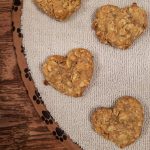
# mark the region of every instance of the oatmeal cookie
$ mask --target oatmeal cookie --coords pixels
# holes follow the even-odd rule
[[[93,57],[91,53],[87,50],[86,49],[78,48],[79,49],[74,49],[68,53],[67,57],[56,55],[48,57],[44,64],[43,65],[43,73],[46,81],[53,87],[57,90],[69,96],[78,97],[82,96],[83,93],[86,88],[89,84],[92,77],[93,71],[93,65],[94,67],[93,61]]]
[[[144,117],[143,107],[142,106],[138,100],[134,98],[129,96],[125,96],[118,99],[114,107],[112,108],[99,108],[92,114],[91,119],[92,124],[95,131],[100,134],[105,138],[112,141],[113,142],[121,148],[123,148],[129,145],[134,142],[140,136],[142,128]]]
[[[60,21],[64,20],[70,16],[78,9],[79,9],[81,2],[81,0],[34,0],[38,7],[42,9],[46,14],[55,19]]]
[[[106,5],[99,8],[96,13],[96,17],[93,23],[93,27],[99,40],[102,42],[100,43],[108,44],[114,47],[122,49],[126,49],[131,46],[134,41],[135,40],[143,33],[147,26],[147,16],[146,12],[135,3],[134,2],[131,6],[123,8],[120,8],[116,6],[110,5]]]

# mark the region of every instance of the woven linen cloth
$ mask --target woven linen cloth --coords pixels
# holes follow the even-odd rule
[[[36,86],[38,89],[47,107],[47,108],[63,130],[65,130],[67,134],[85,150],[118,150],[119,148],[113,143],[96,134],[91,127],[90,116],[93,110],[98,107],[111,107],[115,102],[115,100],[121,96],[127,95],[136,97],[142,104],[144,106],[145,118],[144,124],[141,136],[136,142],[125,149],[126,150],[150,150],[150,30],[149,26],[143,34],[134,43],[129,49],[125,50],[116,49],[110,46],[102,44],[98,41],[94,31],[91,27],[92,21],[93,21],[96,9],[101,6],[107,4],[111,4],[123,7],[130,5],[135,2],[146,10],[148,15],[150,14],[150,0],[81,0],[82,2],[81,8],[68,19],[64,22],[59,22],[52,19],[36,7],[32,0],[24,0],[23,8],[22,21],[23,43],[29,68],[31,69],[31,73]],[[50,86],[45,86],[43,83],[44,78],[41,69],[41,65],[49,55],[57,54],[60,55],[66,55],[71,49],[79,47],[89,49],[94,56],[94,62],[95,64],[93,78],[89,86],[84,93],[84,96],[79,98],[70,97],[62,94],[54,89]]]

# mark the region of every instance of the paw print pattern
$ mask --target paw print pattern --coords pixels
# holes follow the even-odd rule
[[[38,90],[35,90],[35,95],[33,96],[33,100],[36,101],[37,104],[41,104],[39,103],[43,104],[44,104],[44,103],[41,96],[40,97],[40,92],[39,94]]]
[[[14,22],[12,22],[12,30],[14,33],[15,29]]]
[[[67,140],[67,136],[64,131],[65,130],[63,130],[60,128],[56,127],[55,131],[53,131],[53,135],[56,136],[56,139],[61,141],[62,142],[65,140]]]
[[[17,28],[17,31],[18,35],[20,38],[23,37],[23,33],[22,35],[21,30],[20,28]]]
[[[29,79],[30,82],[32,79],[32,77],[29,69],[27,68],[24,69],[25,75],[25,77]]]
[[[13,0],[14,4],[14,7],[13,5],[12,10],[17,11],[18,10],[18,6],[22,5],[21,4],[21,1],[19,0]]]
[[[21,45],[21,53],[25,54],[23,55],[26,56],[25,52],[25,48]]]
[[[22,35],[21,30],[20,28],[17,28],[17,31],[18,35],[20,38],[23,37],[23,33]],[[16,29],[14,25],[14,22],[12,22],[12,31],[14,32]]]
[[[82,150],[83,150],[80,145],[76,142],[73,143],[79,146],[78,147]]]
[[[49,111],[42,111],[42,115],[44,116],[41,117],[43,121],[45,121],[46,124],[53,124],[54,120],[54,119],[51,115]]]
[[[15,7],[16,6],[20,6],[21,5],[21,1],[19,0],[13,0],[14,2]]]

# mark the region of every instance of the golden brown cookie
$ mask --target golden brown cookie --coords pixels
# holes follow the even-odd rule
[[[69,96],[78,97],[82,96],[83,93],[86,88],[89,84],[92,77],[94,64],[93,63],[93,57],[91,53],[87,50],[82,48],[77,48],[79,49],[74,49],[68,53],[68,54],[66,57],[57,55],[52,56],[48,57],[48,58],[43,65],[43,73],[45,77],[45,80],[53,87],[57,90]]]
[[[38,6],[40,8],[48,15],[53,18],[60,21],[65,20],[67,18],[78,9],[79,9],[81,2],[81,0],[34,0],[35,2]]]
[[[118,99],[114,107],[112,108],[99,108],[92,114],[91,119],[92,124],[95,131],[100,134],[105,138],[112,141],[113,142],[121,148],[123,148],[129,145],[134,142],[140,136],[142,128],[144,117],[144,113],[143,108],[142,106],[138,100],[134,98],[129,96],[125,96]]]
[[[93,28],[95,29],[96,33],[97,36],[100,41],[105,44],[109,44],[114,47],[122,49],[125,49],[131,46],[135,39],[137,39],[144,31],[147,26],[147,15],[145,11],[142,8],[138,7],[136,3],[133,3],[131,6],[123,8],[120,8],[116,6],[110,5],[106,5],[99,8],[96,13],[96,17],[93,23]]]

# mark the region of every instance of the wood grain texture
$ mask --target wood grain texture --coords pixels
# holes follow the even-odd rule
[[[32,105],[31,101],[30,101],[23,83],[21,79],[20,73],[16,62],[16,58],[15,53],[13,47],[11,27],[11,16],[12,0],[0,0],[0,150],[65,150],[61,143],[57,141],[53,135],[49,132],[40,118]]]

